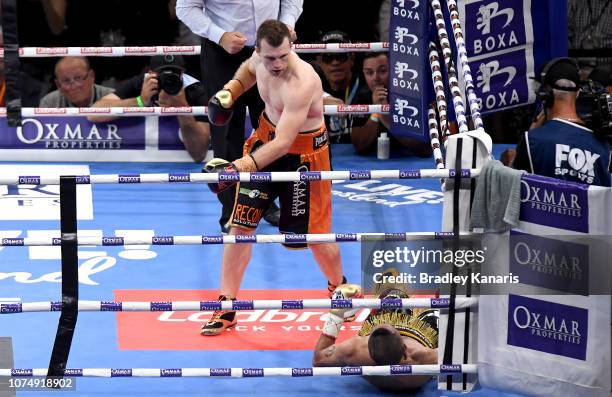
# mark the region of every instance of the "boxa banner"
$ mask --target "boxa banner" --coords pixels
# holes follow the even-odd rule
[[[481,104],[481,113],[487,113],[535,102],[535,83],[533,79],[547,61],[555,57],[567,56],[567,2],[552,0],[468,0],[459,2],[459,11],[465,38],[470,68],[475,82],[476,94]]]
[[[429,15],[429,2],[422,0],[393,0],[391,4],[391,15],[389,35],[389,46],[390,80],[389,84],[391,121],[394,135],[414,137],[424,141],[429,139],[426,134],[427,120],[427,107],[431,96],[430,91],[432,87],[427,54]]]
[[[40,117],[38,118],[24,118],[22,127],[8,127],[6,118],[0,119],[0,158],[4,161],[81,161],[94,162],[101,161],[160,162],[193,162],[184,147],[178,123],[176,117],[137,117],[121,118],[107,123],[92,123],[85,117]]]

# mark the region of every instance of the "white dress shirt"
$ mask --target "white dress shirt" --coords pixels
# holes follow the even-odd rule
[[[244,34],[247,39],[246,46],[255,46],[256,31],[260,24],[267,19],[277,19],[293,28],[302,11],[303,0],[177,0],[176,11],[178,18],[196,34],[205,37],[219,45],[222,35],[227,32],[234,31]]]

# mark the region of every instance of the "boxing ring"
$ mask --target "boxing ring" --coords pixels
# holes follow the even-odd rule
[[[268,395],[319,395],[348,392],[358,396],[380,395],[380,391],[359,376],[364,375],[439,375],[454,379],[478,373],[478,365],[467,359],[473,346],[464,348],[463,361],[453,361],[452,336],[449,350],[440,347],[445,364],[311,368],[313,349],[322,329],[322,319],[330,308],[350,306],[360,308],[354,323],[346,323],[338,342],[356,334],[371,308],[424,307],[450,309],[452,320],[442,320],[441,331],[449,321],[472,323],[470,309],[477,307],[478,297],[418,298],[390,301],[371,299],[340,301],[326,300],[325,281],[308,250],[287,252],[279,243],[302,242],[340,242],[344,274],[351,281],[361,280],[361,255],[359,241],[407,241],[413,237],[446,238],[453,235],[443,232],[444,205],[460,215],[454,221],[455,232],[470,213],[464,190],[451,200],[440,190],[440,177],[457,182],[478,176],[476,146],[451,144],[446,156],[451,162],[444,168],[441,140],[458,138],[450,135],[443,76],[447,75],[459,132],[485,134],[454,0],[447,1],[461,70],[454,64],[440,2],[432,1],[443,58],[432,43],[428,52],[436,97],[429,110],[428,127],[436,169],[431,169],[432,159],[394,157],[383,164],[372,157],[355,156],[351,145],[331,145],[333,169],[346,171],[259,174],[268,181],[312,181],[332,179],[333,235],[276,235],[276,229],[262,222],[256,236],[222,236],[218,234],[219,203],[202,183],[217,180],[217,174],[202,174],[199,165],[180,163],[0,163],[3,204],[10,203],[0,215],[0,330],[0,351],[12,352],[0,358],[0,377],[46,376],[50,350],[55,352],[56,314],[38,312],[79,312],[65,376],[76,378],[76,395],[200,395],[206,391],[227,395],[244,395],[251,390]],[[223,244],[256,244],[237,302],[216,302]],[[158,116],[207,113],[204,107],[175,108],[22,109],[25,116],[57,116],[111,114],[122,116]],[[23,49],[23,56],[89,55],[108,56],[199,53],[195,47],[159,47],[140,52],[116,48],[105,51],[72,47],[63,52]],[[213,339],[200,336],[199,327],[217,309],[238,309],[238,325]],[[68,296],[57,261],[71,255],[78,271],[64,274],[78,290],[78,300],[58,301],[57,296]],[[326,107],[326,114],[389,112],[389,106]],[[387,43],[369,43],[367,47],[357,43],[353,46],[325,45],[325,51],[386,51]],[[455,396],[463,393],[439,390],[433,377],[415,396]],[[468,395],[509,397],[518,395],[480,387]],[[59,208],[60,191],[68,184],[73,191],[64,194],[77,199]],[[303,52],[321,52],[321,46],[305,44],[295,48]],[[498,157],[505,146],[492,147],[493,157]],[[64,230],[66,218],[72,217],[75,225]],[[459,79],[463,80],[467,105],[463,101]],[[62,211],[62,235],[57,226]],[[240,178],[247,182],[252,176],[244,173]],[[60,181],[59,175],[77,175]],[[468,116],[475,129],[470,132]],[[315,377],[317,381],[297,379]]]

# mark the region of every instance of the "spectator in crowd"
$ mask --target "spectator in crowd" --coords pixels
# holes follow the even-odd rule
[[[201,36],[201,59],[202,75],[207,94],[211,96],[222,89],[224,84],[231,79],[240,65],[250,57],[254,50],[256,30],[262,22],[268,19],[277,19],[289,26],[293,41],[297,37],[293,28],[301,13],[303,0],[270,0],[260,1],[254,7],[252,1],[240,0],[229,2],[218,0],[177,0],[176,9],[176,16],[195,33]],[[212,126],[212,145],[215,157],[223,158],[232,161],[241,157],[245,138],[245,114],[248,106],[251,125],[256,129],[259,123],[258,118],[265,107],[255,87],[243,95],[235,106],[231,122],[226,126]],[[219,221],[222,229],[225,233],[232,212],[236,188],[234,187],[216,195],[222,205],[222,213]],[[276,205],[271,205],[263,218],[268,222],[278,227],[280,212]]]
[[[84,57],[64,57],[57,62],[55,68],[55,83],[58,89],[49,93],[42,98],[39,107],[90,107],[93,103],[115,90],[111,88],[95,84],[95,72],[91,68],[88,60]]]
[[[324,91],[333,97],[339,99],[342,103],[347,105],[354,104],[360,104],[356,101],[357,97],[363,98],[367,91],[367,86],[359,79],[359,73],[355,73],[353,70],[355,62],[355,54],[346,52],[338,53],[325,53],[317,55],[316,66],[322,72],[321,77]],[[351,130],[354,117],[351,115],[346,116],[326,116],[325,120],[331,143],[351,143]],[[319,41],[326,44],[331,43],[350,43],[351,41],[348,35],[341,31],[331,31],[321,36]]]
[[[544,109],[537,117],[530,130],[526,132],[517,145],[514,168],[521,169],[537,174],[590,185],[610,186],[610,148],[606,141],[595,135],[593,131],[587,128],[577,114],[576,105],[580,81],[578,66],[574,60],[567,58],[557,58],[545,65],[540,77],[542,86],[540,95],[543,101]]]
[[[92,105],[96,107],[133,107],[158,106],[171,107],[194,106],[206,106],[208,99],[203,86],[198,80],[184,73],[184,62],[181,56],[166,55],[152,57],[148,72],[137,75],[125,81],[118,86],[115,92],[108,94]],[[178,119],[185,147],[195,162],[200,162],[205,158],[210,142],[210,130],[207,117],[202,116],[180,115]],[[181,77],[182,86],[177,93],[165,91],[164,87],[160,88],[160,74],[168,72]],[[96,122],[104,122],[112,120],[117,116],[91,116],[87,119]],[[170,86],[166,90],[171,91]]]

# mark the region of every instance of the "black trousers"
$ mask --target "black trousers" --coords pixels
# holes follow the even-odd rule
[[[248,106],[251,123],[255,129],[258,125],[258,117],[264,109],[264,104],[260,97],[256,85],[241,96],[234,106],[232,119],[228,125],[221,127],[210,125],[211,131],[211,139],[214,156],[230,161],[241,158],[245,139],[245,122],[246,110]],[[211,97],[223,87],[234,75],[239,66],[250,57],[254,49],[250,47],[246,47],[236,54],[229,54],[219,45],[203,37],[201,55],[202,79],[209,97]],[[222,213],[219,221],[221,226],[228,222],[232,213],[236,190],[236,186],[217,195],[222,205]]]

